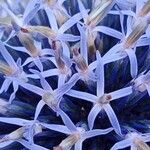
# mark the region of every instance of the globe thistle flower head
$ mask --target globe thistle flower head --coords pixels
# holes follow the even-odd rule
[[[150,150],[150,123],[149,119],[150,97],[150,67],[149,63],[150,59],[149,47],[150,39],[150,27],[149,29],[150,17],[149,0],[70,0],[1,0],[0,3],[0,100],[0,149],[25,150],[99,150],[115,150],[119,149]]]

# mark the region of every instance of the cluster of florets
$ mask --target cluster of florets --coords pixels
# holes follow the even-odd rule
[[[0,148],[13,149],[13,145],[20,144],[16,149],[44,150],[52,149],[55,150],[69,150],[74,148],[76,150],[88,149],[93,150],[100,149],[113,150],[130,148],[137,150],[150,150],[148,143],[150,140],[150,124],[148,118],[150,115],[150,102],[149,98],[150,94],[149,50],[150,40],[150,0],[93,0],[89,1],[83,0],[1,0],[0,4],[0,73],[2,78],[0,91],[1,95],[0,104]],[[4,128],[10,125],[10,129],[3,132]],[[92,140],[91,145],[87,144],[89,139]],[[139,109],[135,109],[135,107],[143,107]],[[131,123],[135,120],[135,126]],[[43,140],[46,136],[46,141]],[[140,120],[137,120],[139,116]]]

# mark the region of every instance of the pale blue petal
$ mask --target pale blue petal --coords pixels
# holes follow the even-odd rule
[[[130,62],[130,73],[133,78],[137,76],[138,70],[138,66],[137,59],[135,53],[132,49],[127,49],[126,52],[129,58]]]
[[[29,121],[24,119],[18,118],[10,118],[4,117],[0,117],[0,122],[11,124],[22,126],[24,126],[28,123],[31,121]]]
[[[44,90],[34,85],[33,85],[26,83],[20,82],[19,85],[28,90],[32,92],[41,96],[44,96],[42,95],[46,92]]]
[[[35,143],[30,144],[30,143],[24,140],[17,140],[17,142],[18,142],[24,146],[25,147],[31,150],[49,150],[39,145],[33,144]]]
[[[112,126],[113,126],[115,131],[118,135],[122,135],[120,126],[118,120],[114,111],[110,105],[111,104],[105,104],[103,107],[110,121]]]
[[[32,57],[28,57],[22,65],[23,66],[24,66],[34,61],[34,58]]]
[[[31,72],[38,75],[40,78],[40,82],[42,86],[43,89],[46,90],[53,92],[51,91],[53,91],[50,85],[49,84],[41,74],[40,72],[36,70],[30,69],[30,73]]]
[[[95,120],[97,116],[102,109],[102,108],[99,104],[95,104],[91,110],[88,116],[88,123],[90,130],[93,128]]]
[[[61,41],[62,46],[63,50],[63,55],[69,58],[70,58],[70,50],[65,42]]]
[[[51,9],[47,7],[46,6],[45,10],[48,17],[49,22],[52,29],[53,30],[56,32],[58,31],[58,27],[56,19]]]
[[[79,75],[78,74],[74,74],[70,79],[70,80],[63,85],[57,89],[55,91],[56,94],[58,99],[60,98],[72,88],[76,83],[79,79]]]
[[[59,108],[58,113],[61,117],[66,127],[72,132],[78,131],[77,130],[77,129],[73,122],[71,120],[65,112],[64,112],[60,109]]]
[[[130,139],[127,139],[120,141],[115,144],[110,150],[118,150],[123,149],[127,147],[131,146],[132,141]]]
[[[85,139],[83,140],[90,138],[101,135],[104,135],[109,133],[114,130],[112,129],[114,128],[108,128],[106,129],[94,129],[90,131],[87,131],[82,134],[82,139]]]
[[[100,55],[99,51],[96,51],[97,65],[96,71],[97,81],[97,96],[99,97],[103,95],[104,93],[104,79],[105,81],[104,76],[104,66],[103,61]]]
[[[85,34],[85,32],[83,28],[83,26],[82,28],[80,24],[77,24],[78,29],[80,33],[81,38],[80,43],[80,52],[84,59],[85,59],[86,63],[88,63],[88,54],[87,43],[87,39],[86,41],[87,38]]]
[[[42,62],[41,62],[39,57],[36,57],[34,60],[35,65],[37,66],[40,71],[43,71],[43,67]]]
[[[80,99],[94,103],[97,99],[98,97],[94,95],[84,92],[82,92],[74,90],[70,89],[72,90],[70,90],[65,94],[79,99]]]
[[[62,125],[52,124],[40,123],[41,125],[48,129],[52,130],[63,133],[69,135],[72,133],[66,126]]]
[[[110,94],[112,98],[110,99],[113,100],[127,96],[131,94],[132,92],[132,86],[124,88],[123,88],[119,90],[109,93],[109,96]]]
[[[85,24],[86,22],[86,20],[88,16],[88,12],[85,8],[82,2],[80,1],[82,0],[77,0],[80,12],[81,12],[84,22]]]
[[[10,96],[9,101],[10,105],[16,96],[16,93],[19,87],[17,82],[13,81],[13,90],[14,90],[12,94]]]
[[[11,68],[17,69],[18,68],[13,58],[9,53],[5,47],[3,43],[3,42],[0,41],[0,50],[1,54],[4,58]]]
[[[62,25],[59,29],[59,33],[63,33],[69,29],[78,22],[78,21],[82,19],[82,17],[81,13],[78,13],[73,16]]]
[[[78,140],[75,144],[74,150],[82,150],[82,143],[83,141],[82,140]]]
[[[41,111],[45,104],[46,103],[42,100],[40,100],[36,107],[35,116],[34,115],[34,120],[38,120],[37,119]]]
[[[4,92],[5,90],[5,93],[8,89],[12,81],[8,79],[5,79],[0,89],[0,93]]]
[[[25,25],[29,23],[34,17],[39,10],[40,8],[40,0],[30,0],[27,5],[24,12],[23,16],[23,20]]]
[[[104,26],[99,26],[95,27],[93,31],[97,31],[105,34],[116,38],[118,39],[122,39],[123,37],[122,33],[114,29]]]
[[[0,148],[3,148],[13,143],[15,141],[8,141],[0,143]]]
[[[64,85],[66,78],[67,77],[66,74],[60,74],[58,77],[58,88]]]
[[[75,36],[71,34],[59,34],[57,37],[57,39],[62,41],[64,42],[68,41],[66,42],[72,42],[79,41],[80,40],[80,36]]]

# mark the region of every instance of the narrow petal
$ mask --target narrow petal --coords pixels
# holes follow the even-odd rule
[[[72,90],[70,90],[65,94],[79,99],[80,99],[94,103],[97,99],[97,96],[84,92],[82,92],[74,90],[70,89]]]
[[[72,88],[76,83],[79,79],[79,75],[78,74],[74,74],[70,79],[69,81],[64,84],[64,85],[59,88],[55,90],[55,92],[58,98],[60,98]]]
[[[63,133],[68,135],[72,133],[71,132],[66,126],[62,125],[52,124],[40,123],[41,125],[48,129],[52,130]]]
[[[83,141],[81,140],[80,140],[76,142],[75,145],[74,150],[82,150],[82,145]]]
[[[8,89],[12,81],[8,79],[5,79],[0,89],[0,93],[4,92],[5,90],[5,93]]]
[[[132,141],[130,139],[127,139],[123,140],[119,142],[118,142],[109,150],[116,150],[123,149],[130,146]]]
[[[54,56],[54,50],[52,49],[44,48],[46,49],[42,49],[41,57],[42,56],[46,55],[50,55]]]
[[[123,88],[119,90],[109,93],[111,95],[112,99],[113,100],[127,96],[131,94],[132,92],[132,86],[124,88]]]
[[[41,74],[40,72],[36,70],[30,69],[30,73],[31,72],[38,75],[40,78],[40,82],[44,90],[48,90],[49,91],[50,89],[51,93],[53,91],[50,85],[49,84]]]
[[[58,88],[64,85],[66,79],[66,75],[64,74],[60,74],[58,78]]]
[[[107,59],[108,58],[113,54],[115,54],[121,50],[123,50],[122,44],[117,44],[111,48],[103,57],[103,59]]]
[[[102,135],[108,134],[109,132],[113,131],[113,128],[108,128],[106,129],[94,129],[90,131],[87,131],[82,134],[82,139],[85,139],[83,140],[97,136]]]
[[[82,0],[77,0],[80,12],[81,12],[84,22],[85,23],[88,16],[88,13],[83,4],[81,1]]]
[[[40,71],[43,71],[43,67],[42,62],[41,62],[39,57],[36,57],[34,60],[35,65],[37,66]]]
[[[85,32],[83,28],[83,26],[82,28],[80,24],[77,24],[78,29],[80,33],[81,38],[80,43],[80,52],[84,59],[85,59],[86,63],[88,63],[88,56],[87,51],[88,53],[87,46],[87,42]]]
[[[0,143],[0,148],[3,148],[13,143],[15,141],[6,141],[8,142],[4,142]]]
[[[64,55],[69,58],[70,58],[70,50],[65,42],[61,41],[62,46],[63,50],[63,55]]]
[[[42,100],[40,100],[36,107],[35,116],[34,115],[34,120],[38,120],[37,119],[41,111],[45,104],[46,103]]]
[[[13,88],[14,90],[9,99],[9,103],[11,104],[11,103],[14,99],[16,97],[16,93],[19,87],[17,82],[13,81]]]
[[[96,52],[97,62],[96,74],[97,78],[97,96],[99,97],[103,95],[104,93],[104,66],[103,61],[101,57],[99,52],[98,51]]]
[[[78,21],[82,19],[82,17],[81,13],[78,13],[73,16],[62,25],[59,29],[59,33],[63,33],[69,29],[78,22]]]
[[[93,31],[95,31],[103,33],[109,36],[110,36],[114,37],[118,39],[122,39],[123,37],[122,33],[114,29],[104,26],[99,26],[95,27]]]
[[[97,116],[101,110],[102,109],[100,105],[96,104],[95,104],[93,108],[91,110],[88,116],[88,123],[90,130],[93,128],[95,120]]]
[[[132,49],[127,49],[126,52],[129,58],[130,62],[130,73],[133,78],[137,76],[138,70],[138,66],[137,59],[135,53]]]
[[[51,9],[47,7],[46,6],[45,10],[48,17],[48,19],[52,29],[57,32],[58,31],[58,27],[56,19]]]
[[[34,85],[28,84],[29,83],[24,83],[20,82],[19,84],[21,84],[19,85],[26,89],[41,96],[43,96],[43,95],[45,91],[42,89]]]
[[[42,72],[41,73],[41,74],[44,78],[47,77],[58,75],[60,74],[59,70],[57,69],[49,69],[49,70]]]
[[[65,41],[72,42],[79,41],[80,39],[80,37],[79,36],[75,36],[71,34],[59,34],[57,37],[57,39],[62,41],[65,42]]]
[[[24,119],[18,118],[10,118],[4,117],[0,117],[0,122],[11,124],[15,125],[24,126],[28,123],[31,121],[29,121]]]
[[[122,135],[120,126],[117,118],[115,113],[110,105],[111,104],[105,104],[103,107],[110,121],[112,126],[113,126],[115,131],[118,135]]]
[[[65,125],[65,127],[66,125],[68,129],[72,132],[73,132],[77,131],[76,127],[69,117],[67,117],[69,116],[65,114],[67,113],[65,113],[60,109],[59,108],[58,113],[61,117]]]
[[[29,23],[34,17],[39,10],[40,9],[40,5],[39,1],[35,0],[30,0],[27,5],[24,12],[23,16],[23,20],[25,25]]]
[[[122,55],[118,54],[113,54],[108,57],[103,57],[105,58],[102,57],[104,65],[105,64],[106,64],[117,61],[118,60],[125,58],[127,55],[125,54]]]
[[[34,58],[30,57],[28,57],[22,65],[23,66],[24,66],[34,61]]]
[[[0,41],[0,50],[1,54],[4,58],[11,68],[13,68],[17,69],[18,68],[14,60],[5,47],[3,43],[3,42]]]
[[[136,46],[137,47],[144,46],[148,46],[150,42],[150,38],[141,38],[137,41]],[[150,32],[149,31],[149,33],[150,33]]]
[[[35,143],[31,144],[28,142],[24,140],[17,140],[17,142],[18,142],[24,146],[24,147],[29,149],[32,150],[49,150],[39,145],[33,144]]]
[[[9,47],[9,48],[13,48],[12,49],[17,51],[26,53],[30,55],[30,54],[26,49],[25,47],[17,46],[13,46],[9,45],[6,43],[5,45]]]

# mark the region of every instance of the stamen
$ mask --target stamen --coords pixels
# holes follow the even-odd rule
[[[22,45],[30,52],[33,57],[39,56],[40,54],[39,50],[35,47],[34,42],[34,41],[31,36],[31,35],[27,33],[19,32],[18,35],[18,37]]]
[[[39,33],[44,36],[53,40],[55,39],[57,35],[51,28],[44,26],[27,26],[26,28],[29,32],[34,33]]]
[[[12,69],[12,68],[2,61],[0,61],[0,73],[4,74],[5,75],[11,75],[16,71]]]
[[[80,136],[78,133],[74,133],[76,134],[73,134],[69,136],[59,144],[59,146],[53,148],[53,150],[67,150],[71,149],[72,146],[79,140]]]
[[[54,94],[55,93],[46,92],[43,96],[42,98],[43,100],[51,109],[56,110],[56,109],[58,105],[58,100],[55,99]]]
[[[150,148],[145,142],[138,138],[137,137],[134,141],[134,143],[137,149],[140,150],[150,150]]]
[[[132,31],[129,35],[125,40],[124,44],[123,45],[124,48],[127,49],[131,47],[143,34],[146,30],[148,26],[148,21],[146,20],[139,20],[141,21],[137,21],[137,25],[136,23]]]
[[[94,55],[96,50],[95,43],[94,42],[97,36],[97,33],[90,32],[92,31],[87,29],[87,37],[86,35],[87,39],[88,47],[88,52],[90,57]]]
[[[24,128],[26,127],[22,127],[20,128],[5,136],[1,139],[0,138],[0,143],[3,142],[11,140],[17,140],[23,137],[23,135],[26,129]]]
[[[74,49],[73,50],[73,59],[75,62],[79,70],[83,72],[83,73],[87,72],[88,68],[88,66],[86,62],[79,52],[78,53],[78,49],[76,48]]]
[[[108,11],[112,8],[114,0],[104,0],[100,3],[99,4],[89,15],[86,23],[87,24],[91,26],[95,26],[107,15]]]
[[[139,17],[143,17],[149,13],[150,11],[150,0],[148,0],[138,14]]]

